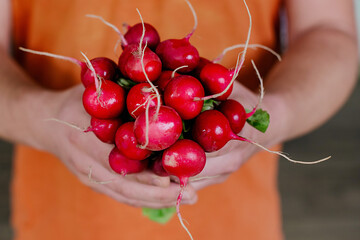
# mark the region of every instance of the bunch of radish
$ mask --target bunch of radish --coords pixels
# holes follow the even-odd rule
[[[150,24],[143,21],[139,11],[141,22],[132,26],[127,26],[127,32],[123,35],[119,29],[99,16],[88,15],[88,17],[96,18],[113,28],[120,37],[122,50],[117,63],[108,58],[98,57],[90,60],[83,54],[84,62],[72,58],[21,48],[25,51],[65,59],[73,62],[81,67],[81,81],[85,88],[82,98],[84,108],[91,117],[90,125],[84,132],[92,132],[102,141],[114,146],[109,155],[109,165],[113,171],[124,176],[128,174],[137,173],[148,169],[160,176],[178,176],[181,189],[177,202],[177,213],[181,223],[191,237],[190,233],[182,222],[179,207],[183,192],[190,178],[200,173],[206,164],[206,152],[219,151],[229,140],[238,140],[255,144],[264,149],[269,150],[246,138],[238,136],[246,122],[264,133],[269,122],[269,115],[258,107],[263,96],[262,89],[259,102],[251,111],[246,111],[241,103],[233,99],[229,99],[235,81],[244,62],[247,47],[263,47],[249,44],[251,24],[251,15],[244,0],[249,15],[250,25],[246,43],[235,47],[244,47],[243,52],[239,54],[238,61],[234,69],[229,69],[218,63],[221,57],[211,61],[200,56],[196,48],[189,42],[197,26],[197,18],[190,1],[186,0],[193,14],[195,23],[191,32],[182,39],[169,39],[161,41],[157,30]],[[274,152],[292,161],[297,162],[278,152]]]

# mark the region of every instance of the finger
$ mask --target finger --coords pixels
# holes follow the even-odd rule
[[[179,184],[172,183],[167,187],[162,187],[154,186],[142,183],[134,180],[130,175],[123,177],[110,171],[103,166],[97,162],[92,162],[92,173],[91,178],[95,181],[90,181],[87,174],[82,174],[82,180],[92,187],[96,187],[101,192],[103,187],[103,189],[110,189],[128,199],[129,199],[147,202],[155,202],[163,204],[169,204],[175,202],[179,194],[180,190]],[[192,204],[197,201],[197,197],[195,189],[191,187],[187,187],[184,192],[183,203],[188,204]],[[106,184],[96,184],[96,182],[106,182]],[[83,168],[88,169],[85,164]]]
[[[119,192],[114,189],[114,187],[111,187],[110,184],[126,185],[128,187],[136,190],[138,188],[146,187],[149,185],[137,186],[131,186],[134,184],[129,184],[126,179],[122,176],[117,174],[113,177],[109,177],[106,179],[96,176],[99,171],[101,166],[96,166],[91,168],[90,171],[91,174],[87,177],[83,175],[80,176],[81,181],[95,191],[100,193],[105,194],[118,201],[132,206],[139,207],[145,207],[160,208],[165,207],[174,206],[176,201],[175,199],[166,202],[164,201],[150,201],[150,198],[138,196],[134,197],[130,195],[123,192]],[[95,170],[93,173],[92,169],[94,168]],[[148,199],[146,200],[140,200],[142,199]],[[194,201],[194,199],[190,201]]]
[[[175,200],[168,202],[151,202],[140,200],[134,199],[130,199],[120,194],[119,194],[111,189],[104,189],[106,190],[102,190],[105,194],[118,201],[125,204],[136,207],[140,207],[155,208],[155,209],[172,207],[176,205],[176,200]],[[191,202],[185,201],[181,201],[181,204],[193,204],[197,201],[197,197]]]
[[[227,154],[225,155],[224,155],[208,158],[205,165],[204,169],[195,177],[199,178],[210,177],[215,177],[220,175],[232,173],[238,169],[238,163],[240,160],[240,156],[234,156],[234,154]]]
[[[141,200],[131,199],[122,195],[110,188],[103,188],[99,189],[96,187],[91,188],[96,191],[106,195],[121,203],[136,207],[140,207],[157,208],[163,208],[170,207],[175,205],[175,202],[164,203],[160,202],[153,202],[145,201]]]
[[[212,177],[206,178],[196,179],[196,178],[190,181],[191,186],[195,189],[198,190],[199,190],[206,187],[211,185],[218,184],[222,183],[226,181],[230,175],[231,174],[222,174],[224,175],[220,175]]]
[[[170,184],[170,178],[168,177],[162,177],[155,174],[149,171],[144,171],[136,174],[132,174],[125,176],[128,178],[134,179],[139,182],[142,183],[150,185],[152,185],[160,187],[168,187]]]
[[[110,153],[114,146],[114,145],[109,144],[101,142],[92,132],[86,132],[88,133],[78,131],[74,129],[69,135],[69,139],[70,143],[77,147],[78,149],[82,151],[82,153],[87,155],[88,157],[96,159],[105,159],[104,163],[108,166],[108,158]]]
[[[120,183],[116,184],[115,186],[111,186],[115,191],[120,193],[126,197],[132,199],[143,201],[162,203],[166,204],[175,202],[180,192],[180,187],[177,183],[172,183],[166,188],[153,186],[149,185],[145,185],[137,182],[129,181],[126,179]],[[192,204],[196,201],[197,197],[196,192],[194,188],[189,186],[185,188],[182,202],[186,204]]]
[[[207,160],[204,168],[198,176],[199,177],[215,176],[224,174],[228,174],[238,170],[243,163],[248,157],[250,153],[248,149],[250,145],[245,143],[240,145],[234,149],[230,144],[230,150],[225,152],[221,149],[222,153],[215,153],[207,154]],[[234,143],[239,143],[234,141]]]

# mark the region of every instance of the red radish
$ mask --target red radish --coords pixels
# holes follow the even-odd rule
[[[118,65],[122,74],[127,77],[136,82],[146,82],[147,80],[144,73],[142,69],[141,62],[142,49],[136,44],[132,44],[130,45],[125,45],[124,49],[119,59]],[[153,52],[148,48],[146,48],[144,54],[144,62],[146,74],[147,74],[150,81],[154,81],[160,76],[162,68],[162,64],[160,58]]]
[[[165,89],[164,94],[164,101],[166,105],[171,107],[175,109],[183,120],[188,120],[194,118],[201,112],[203,105],[203,101],[194,101],[194,98],[200,98],[204,97],[204,89],[200,81],[193,77],[189,75],[183,75],[174,78],[169,82]]]
[[[139,115],[135,122],[134,129],[134,133],[137,140],[141,147],[154,151],[158,151],[163,150],[167,148],[176,142],[180,136],[182,131],[182,121],[179,115],[173,108],[166,106],[160,106],[157,113],[157,107],[152,107],[147,110]]]
[[[162,161],[162,155],[160,154],[152,161],[151,162],[150,168],[152,171],[154,173],[159,176],[165,177],[171,175],[163,168]]]
[[[127,109],[129,113],[132,117],[136,118],[145,110],[148,103],[150,107],[154,107],[158,105],[157,104],[156,94],[153,90],[149,83],[139,83],[132,87],[129,91],[126,100]],[[161,98],[160,100],[160,104],[162,104]]]
[[[118,147],[114,147],[110,153],[109,156],[109,163],[112,170],[124,176],[128,174],[142,172],[146,167],[148,163],[148,159],[140,161],[132,160],[124,156],[117,148]]]
[[[156,53],[160,58],[165,68],[173,70],[183,65],[187,65],[188,67],[182,69],[178,72],[185,73],[189,72],[196,67],[199,61],[199,54],[196,48],[191,45],[188,38],[184,38],[182,39],[169,39],[164,41],[160,43],[156,49]]]
[[[111,80],[114,81],[117,75],[118,69],[116,63],[112,60],[108,58],[104,57],[100,57],[90,60],[90,61],[99,79]],[[87,87],[93,83],[94,83],[94,79],[93,72],[88,68],[84,62],[81,62],[81,80],[84,86]]]
[[[92,132],[103,142],[111,144],[115,142],[115,136],[116,132],[120,125],[121,125],[122,121],[120,118],[114,119],[100,119],[92,117],[90,127],[89,127],[84,131],[87,132]]]
[[[180,139],[175,143],[164,151],[162,158],[162,164],[164,169],[170,174],[178,177],[180,181],[180,186],[184,188],[187,184],[189,177],[195,176],[201,172],[205,165],[206,159],[205,153],[201,146],[195,142],[191,140],[187,139]]]
[[[255,65],[252,59],[251,61],[260,82],[260,91],[259,100],[255,107],[253,108],[251,112],[247,113],[246,112],[242,104],[235,100],[229,99],[228,99],[224,101],[218,106],[218,110],[223,113],[228,120],[232,130],[234,133],[238,133],[241,131],[245,124],[246,120],[247,119],[252,116],[260,105],[263,99],[264,93],[263,81],[258,70]]]
[[[248,117],[244,108],[242,104],[235,100],[231,99],[227,99],[227,100],[222,102],[218,107],[218,109],[228,120],[231,128],[234,133],[238,133],[241,131],[245,124],[246,120]]]
[[[231,88],[230,86],[227,91],[220,96],[215,99],[218,100],[225,100],[228,98],[232,91],[233,86],[232,85],[232,79],[234,75],[234,71],[233,70],[229,70],[223,66],[219,64],[213,63],[207,63],[202,69],[200,73],[200,79],[203,84],[208,92],[211,94],[216,94],[221,93],[226,89],[229,84],[231,84]]]
[[[145,82],[149,80],[154,81],[158,78],[161,72],[162,68],[162,63],[159,57],[152,51],[146,47],[145,51],[143,51],[143,42],[145,35],[145,28],[144,24],[142,34],[140,40],[138,44],[130,44],[124,37],[124,36],[117,27],[110,23],[106,21],[101,17],[94,15],[86,15],[89,17],[96,18],[100,20],[108,26],[112,28],[117,32],[121,39],[121,43],[123,47],[123,51],[119,58],[118,65],[122,74],[127,77],[136,82]],[[143,71],[141,61],[143,54],[143,62],[145,66],[145,73]],[[139,11],[138,10],[141,20],[143,25],[143,21]],[[147,45],[146,41],[144,45]],[[145,76],[146,73],[148,77]]]
[[[158,33],[156,29],[151,25],[147,23],[144,23],[145,29],[145,35],[143,39],[143,41],[147,43],[147,45],[150,49],[155,50],[160,41],[160,38]],[[124,36],[128,44],[139,44],[141,39],[143,28],[142,23],[138,23],[132,26],[127,26],[127,31]]]
[[[185,73],[192,71],[199,63],[199,54],[197,50],[194,46],[190,44],[190,38],[193,34],[197,27],[197,17],[194,10],[192,6],[188,0],[186,1],[190,8],[193,14],[194,18],[194,26],[191,32],[187,36],[182,39],[170,39],[160,42],[156,49],[156,53],[160,58],[165,68],[172,70],[182,66],[187,65],[187,68],[183,68],[178,72]]]
[[[83,104],[85,109],[89,115],[96,118],[105,119],[117,118],[123,111],[125,104],[125,93],[124,89],[117,84],[108,80],[103,80],[101,85],[101,89],[96,88],[95,83],[86,88],[83,94]]]
[[[199,60],[199,62],[195,69],[194,69],[188,74],[194,76],[195,78],[200,79],[200,74],[203,68],[203,67],[209,63],[211,63],[211,61],[203,57],[200,57]]]
[[[216,110],[208,110],[201,113],[195,120],[192,131],[192,135],[194,140],[201,145],[203,149],[207,152],[211,152],[216,151],[222,148],[229,140],[234,139],[236,135],[232,132],[228,121],[224,115],[220,112]]]
[[[142,149],[137,146],[138,144],[134,134],[134,122],[129,122],[122,124],[118,129],[115,138],[115,143],[120,152],[125,156],[130,159],[135,160],[143,160],[150,156],[151,152],[151,151],[146,149]]]
[[[226,117],[220,112],[216,110],[209,110],[201,113],[196,119],[193,128],[192,135],[194,140],[207,152],[211,152],[216,151],[222,148],[228,141],[233,140],[237,140],[250,143],[264,150],[278,155],[283,157],[289,161],[294,163],[307,164],[315,164],[327,160],[331,157],[328,157],[318,160],[310,162],[306,162],[302,161],[294,160],[290,158],[285,154],[281,152],[272,151],[257,143],[253,141],[237,135],[232,131],[229,123]]]
[[[81,67],[81,81],[86,88],[94,82],[94,77],[91,69],[89,69],[86,63],[77,59],[73,58],[41,51],[37,51],[20,47],[19,49],[23,51],[35,54],[56,58],[64,60],[69,61],[76,64]],[[108,58],[104,57],[100,57],[89,60],[95,71],[97,76],[102,79],[109,80],[114,80],[117,74],[118,68],[115,62]]]
[[[162,72],[159,77],[154,83],[158,88],[160,90],[163,92],[165,89],[166,85],[170,82],[173,77],[180,76],[180,74],[176,72],[175,73],[172,71],[166,70]]]
[[[184,224],[180,212],[180,204],[183,194],[183,192],[188,182],[189,178],[198,174],[202,171],[205,165],[206,161],[206,156],[204,150],[195,142],[191,140],[187,139],[183,139],[176,142],[176,143],[164,151],[162,158],[162,164],[165,170],[170,174],[175,176],[179,178],[181,190],[179,195],[177,199],[176,206],[177,214],[181,224],[186,231],[192,239],[192,237],[190,233]]]

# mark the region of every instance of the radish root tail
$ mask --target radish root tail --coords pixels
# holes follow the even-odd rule
[[[214,63],[218,63],[223,59],[227,52],[231,51],[232,50],[240,48],[244,48],[245,46],[245,44],[238,44],[236,45],[235,45],[225,48],[221,54],[212,61]],[[278,60],[279,61],[283,60],[282,59],[280,55],[281,54],[279,54],[270,48],[264,45],[258,44],[249,44],[248,47],[253,49],[260,48],[265,50],[269,52],[275,56]]]
[[[44,121],[52,121],[63,124],[70,127],[80,131],[85,132],[87,131],[87,129],[83,129],[73,124],[63,121],[59,119],[53,118],[46,118],[48,119],[44,119]]]
[[[235,67],[233,76],[231,80],[227,86],[222,92],[208,96],[201,98],[194,98],[194,101],[208,100],[210,99],[219,97],[226,93],[230,88],[238,76],[239,73],[245,61],[245,58],[249,43],[250,39],[251,32],[252,26],[252,19],[250,11],[247,4],[245,0],[243,0],[245,6],[249,17],[249,28],[248,30],[246,42],[244,46],[244,51],[243,51],[241,56],[240,63],[239,62],[239,57],[241,53],[238,56],[237,62]]]
[[[38,51],[25,48],[21,47],[19,47],[20,50],[26,52],[38,55],[46,56],[50,57],[64,60],[69,61],[76,64],[80,66],[82,65],[82,62],[74,58],[70,57],[68,57],[60,55],[47,52]]]
[[[81,52],[81,53],[85,59],[85,62],[87,66],[91,71],[93,74],[95,84],[97,95],[97,99],[101,106],[103,106],[103,102],[100,100],[101,92],[102,92],[101,87],[102,82],[100,78],[98,78],[97,74],[91,62],[83,52]]]
[[[142,51],[141,52],[141,64],[143,72],[147,81],[150,85],[151,87],[154,91],[157,97],[157,107],[155,116],[157,117],[160,109],[161,101],[159,92],[155,85],[151,82],[145,70],[144,59],[145,52],[147,45],[147,41]],[[142,25],[143,29],[141,39],[139,44],[140,44],[141,47],[142,45],[145,33],[145,27],[143,19],[139,10],[137,9],[136,9],[138,13],[141,20]]]
[[[139,148],[144,149],[148,146],[149,142],[149,109],[151,101],[148,101],[145,112],[145,141],[144,145],[139,145]]]
[[[197,27],[198,23],[197,15],[192,5],[189,0],[185,0],[189,7],[192,13],[194,20],[194,25],[192,30],[185,38],[188,42],[189,40],[195,31]]]
[[[179,194],[177,200],[176,205],[176,209],[177,215],[181,225],[185,230],[189,236],[191,240],[193,240],[193,238],[190,232],[186,226],[185,225],[182,218],[180,211],[180,204],[185,188],[185,186],[182,186]]]
[[[92,176],[92,166],[89,166],[89,170],[88,177],[89,181],[93,183],[103,185],[111,183],[115,181],[117,179],[114,179],[106,181],[98,181],[93,179]]]
[[[188,66],[189,65],[184,65],[182,66],[181,66],[173,70],[171,77],[172,78],[176,77],[175,76],[175,73],[179,70],[183,68],[187,68]]]
[[[260,106],[264,97],[264,93],[265,93],[264,89],[263,80],[253,60],[251,60],[251,62],[255,71],[256,71],[256,74],[259,80],[260,86],[260,93],[258,102],[254,108],[253,107],[252,111],[246,114],[246,119],[252,116]]]
[[[236,139],[250,143],[268,152],[279,155],[280,156],[293,163],[307,165],[317,164],[322,162],[326,161],[332,157],[330,156],[317,160],[313,161],[301,161],[292,159],[285,154],[285,153],[278,151],[273,151],[261,145],[260,144],[250,140],[243,137],[237,136],[237,138]]]
[[[107,21],[103,18],[99,16],[92,14],[87,14],[86,17],[94,18],[99,20],[103,22],[106,25],[110,27],[119,35],[124,46],[128,45],[128,43],[119,29],[114,25]]]

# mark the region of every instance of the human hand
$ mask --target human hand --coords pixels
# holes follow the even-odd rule
[[[113,145],[107,144],[102,142],[91,133],[87,133],[57,121],[51,121],[52,118],[82,128],[86,128],[90,122],[90,117],[85,111],[82,105],[81,97],[84,89],[79,85],[68,90],[60,92],[49,92],[41,96],[47,105],[43,109],[36,120],[39,124],[33,124],[32,126],[36,135],[34,143],[34,147],[47,151],[57,156],[76,177],[83,183],[96,191],[107,195],[123,203],[134,206],[143,207],[160,208],[174,206],[180,190],[178,184],[170,182],[169,177],[160,177],[148,171],[136,174],[130,174],[124,177],[112,171],[108,163],[108,157]],[[183,203],[190,204],[196,202],[196,195],[193,188],[188,187],[184,196]],[[91,169],[91,179],[89,175]]]
[[[205,167],[200,174],[190,179],[191,186],[198,190],[207,186],[223,182],[234,172],[238,170],[249,158],[260,150],[262,149],[255,145],[259,144],[265,147],[269,147],[280,142],[283,124],[283,120],[278,120],[278,116],[283,115],[279,113],[284,109],[280,105],[279,100],[270,95],[266,97],[260,107],[270,113],[271,119],[275,121],[269,127],[266,133],[263,133],[257,130],[248,124],[247,123],[238,135],[251,141],[250,142],[234,140],[229,141],[224,147],[217,151],[206,154],[207,158]],[[251,109],[257,105],[259,97],[254,93],[250,91],[239,83],[235,82],[233,92],[229,99],[234,99],[243,104],[245,108]],[[274,119],[272,114],[276,115]],[[251,142],[257,143],[253,145]]]

